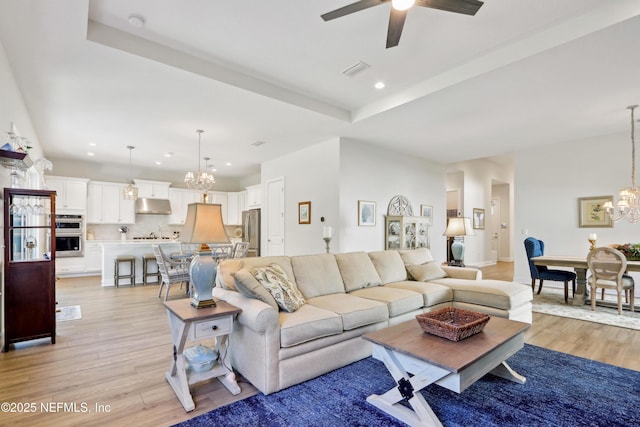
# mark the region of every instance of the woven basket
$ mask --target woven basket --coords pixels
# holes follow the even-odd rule
[[[452,306],[415,316],[417,321],[425,332],[454,341],[459,341],[481,332],[491,317],[485,314],[453,307]]]

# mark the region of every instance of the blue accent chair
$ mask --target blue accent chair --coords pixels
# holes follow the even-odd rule
[[[575,295],[576,283],[576,274],[570,271],[549,269],[545,266],[536,266],[530,258],[544,255],[544,242],[532,237],[528,237],[524,242],[532,280],[531,284],[533,292],[535,289],[535,281],[539,279],[539,286],[537,294],[540,294],[543,285],[543,281],[547,280],[564,282],[564,297],[566,304],[568,301],[568,282],[572,280],[572,291]]]

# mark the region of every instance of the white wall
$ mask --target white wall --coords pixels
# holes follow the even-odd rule
[[[339,188],[340,140],[335,138],[263,163],[261,177],[263,185],[271,178],[285,177],[285,255],[317,254],[325,252],[325,243],[323,239],[323,226],[330,225],[335,229],[338,225],[339,212],[338,208]],[[298,224],[298,202],[311,201],[311,224]],[[262,241],[266,242],[268,208],[265,197],[263,197],[262,210]],[[341,238],[340,234],[337,230],[331,243],[332,252],[336,252]],[[325,217],[325,223],[320,222],[320,217]],[[263,243],[263,252],[267,246]]]
[[[443,234],[446,218],[445,172],[442,165],[391,151],[360,142],[343,139],[340,148],[340,230],[341,236],[339,252],[384,250],[385,241],[385,216],[387,212],[388,204],[392,197],[399,195],[407,197],[411,204],[415,215],[419,215],[420,204],[433,206],[433,225],[430,230],[431,251],[437,260],[446,260],[446,243]],[[358,200],[376,201],[376,226],[358,226],[357,210]]]
[[[519,152],[515,157],[515,229],[514,238],[515,266],[514,279],[519,282],[530,283],[530,278],[523,241],[529,235],[545,241],[545,255],[558,255],[586,256],[589,246],[587,239],[589,233],[598,233],[598,246],[613,243],[640,242],[640,224],[616,223],[613,228],[579,228],[578,198],[609,195],[617,197],[618,190],[630,185],[631,166],[629,134],[619,134]],[[634,273],[636,282],[640,284],[640,276]]]
[[[6,141],[7,132],[13,130],[18,132],[19,135],[27,138],[33,147],[30,151],[29,155],[34,162],[43,156],[40,143],[32,125],[31,119],[9,64],[4,48],[0,42],[0,94],[1,99],[0,104],[0,141],[2,146]],[[9,175],[10,170],[0,167],[0,184],[3,188],[10,186]]]
[[[490,212],[494,183],[498,181],[513,187],[513,169],[507,165],[494,163],[485,159],[480,159],[447,165],[447,190],[461,190],[461,205],[459,209],[464,217],[472,217],[474,208],[484,209],[485,213],[485,229],[474,229],[475,236],[465,237],[465,252],[464,261],[466,265],[482,266],[494,263],[490,256],[491,244],[491,232],[486,226]],[[500,220],[506,223],[508,228],[500,230],[500,234],[506,234],[508,240],[512,234],[512,220]],[[507,213],[510,219],[511,206],[509,198],[501,207],[501,213]]]

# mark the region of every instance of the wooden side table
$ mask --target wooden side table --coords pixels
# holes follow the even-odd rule
[[[194,410],[195,405],[188,386],[217,377],[228,390],[234,395],[239,394],[241,390],[236,381],[234,373],[222,362],[227,358],[228,344],[228,337],[233,328],[234,316],[242,310],[223,301],[217,301],[217,306],[213,307],[197,309],[190,305],[190,298],[164,302],[167,310],[171,331],[173,346],[173,358],[170,370],[164,375],[183,406],[187,412]],[[216,341],[215,349],[218,353],[218,360],[211,370],[203,372],[187,372],[187,363],[183,354],[184,348],[187,341],[197,341],[214,337]]]

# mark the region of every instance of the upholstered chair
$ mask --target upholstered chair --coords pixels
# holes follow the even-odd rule
[[[595,311],[596,291],[598,287],[605,289],[615,289],[617,292],[617,300],[618,314],[622,314],[622,291],[630,295],[630,310],[634,312],[634,281],[632,277],[624,274],[627,266],[627,260],[623,253],[615,249],[608,247],[598,247],[591,251],[587,258],[587,262],[591,275],[589,282],[591,289],[591,308]]]
[[[568,301],[568,284],[570,280],[572,283],[572,292],[575,293],[576,285],[576,274],[573,272],[562,270],[549,269],[545,266],[538,266],[534,264],[531,258],[544,255],[544,242],[532,237],[530,237],[524,240],[524,244],[526,252],[530,270],[532,282],[531,281],[532,290],[535,290],[535,281],[539,279],[539,285],[537,294],[540,294],[544,280],[559,281],[564,283],[564,297],[566,304]]]

